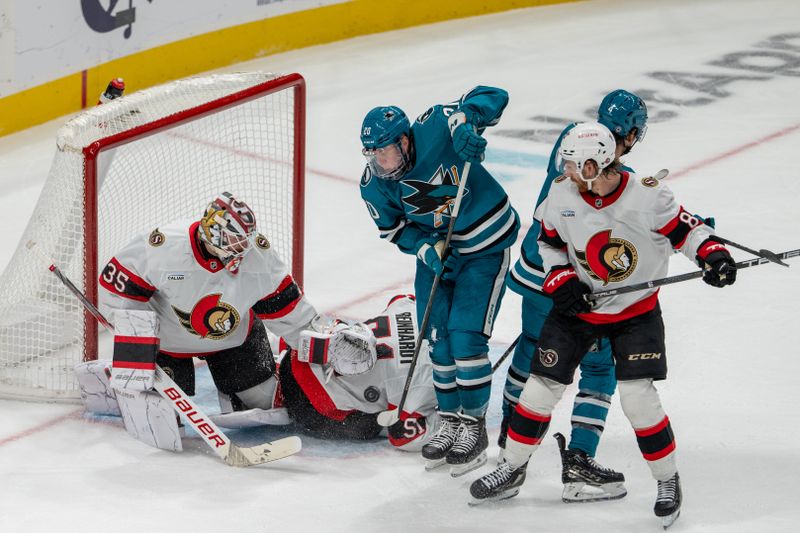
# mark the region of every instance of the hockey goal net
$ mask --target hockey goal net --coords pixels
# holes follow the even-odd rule
[[[266,235],[302,285],[303,245],[305,82],[299,74],[280,76],[260,72],[193,77],[144,90],[85,111],[67,123],[58,133],[57,150],[47,181],[16,251],[0,281],[0,397],[47,400],[74,400],[80,397],[72,366],[81,361],[98,358],[98,328],[95,319],[25,245],[32,240],[96,305],[98,270],[133,236],[175,220],[200,217],[206,204],[222,191],[229,191],[247,202],[256,212],[259,231]]]

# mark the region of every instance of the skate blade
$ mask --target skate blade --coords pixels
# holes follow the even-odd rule
[[[509,499],[519,494],[521,488],[517,487],[496,496],[488,498],[478,500],[473,498],[468,504],[469,506],[474,507],[482,505],[488,503],[501,501]]]
[[[456,465],[451,464],[450,473],[451,477],[460,477],[486,464],[487,460],[487,455],[485,451],[468,463]]]
[[[446,464],[446,458],[441,458],[443,459],[426,460],[425,467],[425,471],[432,471]]]
[[[583,503],[599,501],[604,501],[620,499],[627,495],[627,491],[622,482],[605,484],[597,486],[591,485],[581,482],[565,483],[562,495],[562,501],[566,503]]]
[[[662,517],[662,525],[664,530],[668,529],[678,518],[680,514],[680,509],[677,511],[669,515]]]

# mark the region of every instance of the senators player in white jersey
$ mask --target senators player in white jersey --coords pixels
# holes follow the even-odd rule
[[[102,271],[100,279],[102,305],[118,314],[130,310],[153,311],[159,326],[157,362],[190,396],[195,393],[193,356],[205,359],[216,386],[223,394],[236,394],[248,407],[270,408],[277,384],[275,361],[269,345],[265,328],[286,339],[290,345],[297,346],[300,331],[307,328],[317,314],[265,237],[257,232],[255,213],[244,203],[226,191],[209,204],[200,220],[171,223],[135,238],[115,254]],[[115,346],[115,366],[123,363],[118,360]],[[123,364],[137,365],[135,360]]]
[[[364,322],[372,331],[376,344],[376,360],[370,370],[356,375],[342,375],[329,362],[340,354],[333,353],[324,335],[317,335],[314,331],[304,332],[300,353],[293,351],[282,358],[279,372],[283,402],[295,423],[308,432],[322,438],[363,440],[378,437],[383,429],[377,422],[377,413],[396,407],[400,399],[418,335],[414,296],[400,295],[393,298],[381,314]],[[423,343],[400,420],[388,429],[388,437],[391,444],[405,451],[418,451],[436,430],[438,418],[435,412],[436,401],[432,379],[432,369],[427,342]]]
[[[548,429],[552,410],[573,378],[576,367],[595,339],[608,336],[612,346],[622,407],[634,430],[642,454],[659,486],[654,512],[667,527],[678,517],[682,497],[675,457],[675,439],[653,382],[666,379],[667,371],[663,323],[658,302],[658,288],[598,299],[592,306],[585,298],[594,290],[617,288],[666,276],[670,256],[675,249],[705,269],[704,281],[719,288],[734,283],[737,268],[729,253],[715,237],[713,230],[678,204],[669,188],[652,178],[622,171],[614,157],[615,140],[609,130],[600,123],[577,124],[564,138],[559,152],[565,162],[564,175],[555,180],[547,198],[538,208],[535,216],[541,221],[540,252],[547,275],[542,289],[553,298],[553,308],[543,326],[531,373],[510,422],[505,460],[497,470],[471,484],[471,494],[478,502],[515,496],[524,480],[526,464]]]

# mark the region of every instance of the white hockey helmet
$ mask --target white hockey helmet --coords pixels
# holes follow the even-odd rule
[[[576,124],[562,139],[559,149],[559,155],[563,162],[570,161],[576,163],[578,174],[590,189],[595,178],[587,179],[583,176],[583,171],[586,161],[592,160],[598,165],[598,174],[615,160],[616,141],[608,128],[599,122],[585,122]]]
[[[213,253],[218,256],[227,269],[235,273],[242,259],[252,247],[257,232],[255,215],[251,208],[244,202],[237,199],[229,192],[223,192],[208,205],[200,222],[199,238],[206,243]]]

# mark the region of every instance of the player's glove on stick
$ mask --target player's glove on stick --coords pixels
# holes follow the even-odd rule
[[[462,111],[458,111],[449,116],[448,123],[451,134],[454,149],[458,156],[463,160],[472,163],[480,163],[484,158],[487,141],[477,133],[477,129],[470,121],[468,116]]]
[[[418,245],[417,252],[416,254],[418,259],[431,269],[435,274],[440,275],[443,273],[444,266],[441,260],[444,247],[444,240],[440,240],[432,242],[429,240],[422,240]]]
[[[442,280],[454,281],[457,278],[462,268],[464,262],[458,250],[451,247],[447,256],[443,263]],[[440,241],[443,245],[444,241]]]
[[[591,287],[580,281],[574,268],[570,265],[560,265],[552,268],[545,280],[543,287],[544,292],[552,297],[554,307],[558,312],[566,316],[573,316],[591,311],[591,305],[586,301],[585,296],[591,293]]]
[[[725,246],[712,236],[707,239],[700,245],[696,258],[698,263],[704,270],[703,281],[708,284],[715,287],[723,287],[727,285],[732,285],[736,279],[737,268],[734,260]]]

